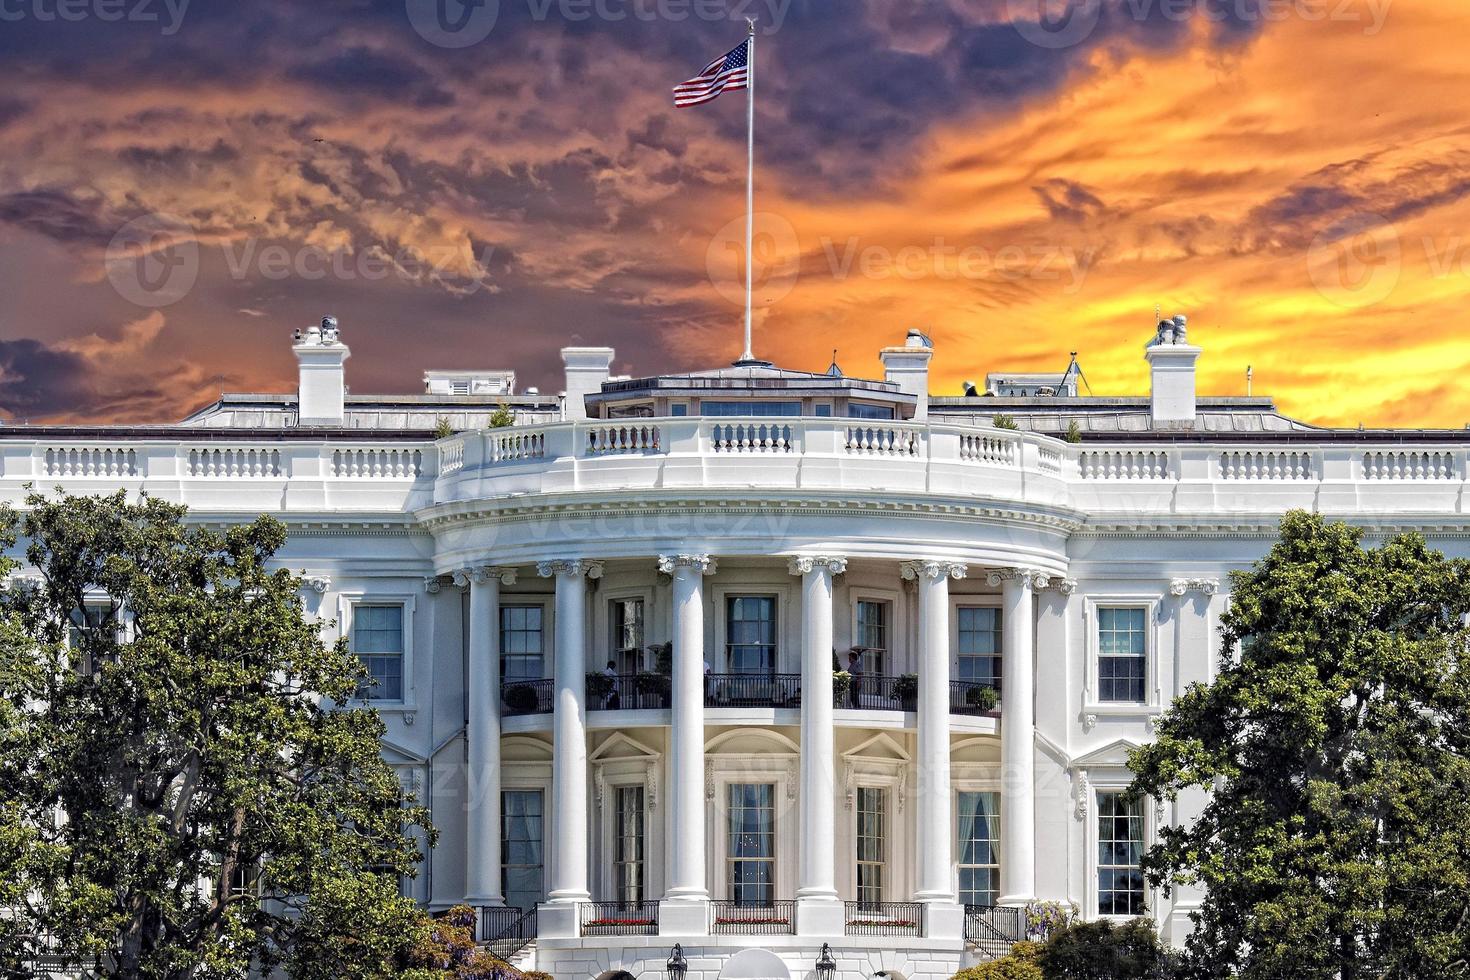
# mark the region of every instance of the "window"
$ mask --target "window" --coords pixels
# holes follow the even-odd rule
[[[849,403],[847,414],[850,418],[864,420],[892,420],[894,416],[894,409],[890,406],[883,406],[860,403]]]
[[[501,676],[503,681],[541,680],[544,676],[544,608],[539,605],[503,605],[500,610],[501,628]]]
[[[642,786],[618,787],[615,800],[614,855],[614,884],[616,900],[621,903],[634,904],[644,901],[644,790]]]
[[[403,697],[403,607],[399,605],[372,605],[365,604],[355,606],[353,612],[353,650],[362,662],[369,676],[368,680],[359,691],[359,697],[369,700],[402,701]]]
[[[502,890],[507,905],[529,911],[543,898],[543,840],[544,826],[543,793],[539,790],[509,790],[501,792]]]
[[[889,646],[890,624],[889,620],[890,604],[882,601],[862,600],[857,603],[857,614],[856,645],[862,649],[862,668],[865,674],[882,675],[885,669]]]
[[[1142,801],[1136,798],[1128,799],[1123,792],[1098,792],[1098,851],[1097,868],[1098,914],[1135,917],[1145,913],[1144,879],[1140,868],[1143,845]]]
[[[831,404],[817,404],[813,406],[813,417],[828,418],[832,417],[833,410]]]
[[[999,839],[999,794],[995,792],[979,792],[963,791],[958,794],[958,832],[959,900],[963,905],[994,906],[1000,894]]]
[[[471,382],[466,378],[465,380],[451,380],[450,385],[450,394],[458,396],[468,396],[471,392]]]
[[[1141,703],[1145,701],[1146,646],[1145,625],[1146,611],[1141,608],[1113,608],[1103,607],[1098,609],[1098,673],[1099,699],[1104,702],[1120,702]]]
[[[642,598],[613,600],[611,615],[612,632],[611,649],[615,653],[619,672],[627,674],[636,673],[640,665],[639,660],[644,643],[644,602]]]
[[[958,610],[958,661],[957,680],[988,685],[1000,691],[1002,672],[1001,639],[1001,614],[998,608],[962,606]]]
[[[98,668],[93,652],[86,649],[84,638],[89,635],[98,636],[100,630],[112,620],[113,612],[111,604],[101,604],[87,603],[81,608],[72,610],[68,630],[68,647],[82,657],[79,667],[83,674],[89,674]],[[108,651],[104,658],[110,659],[112,652]]]
[[[727,599],[727,658],[730,673],[773,675],[775,671],[776,651],[776,598],[769,596],[735,596]]]
[[[688,413],[688,404],[677,403],[670,406],[670,417],[687,417]]]
[[[728,788],[729,811],[728,816],[727,881],[730,900],[742,905],[769,906],[774,900],[775,841],[774,818],[775,784],[731,784]]]
[[[883,877],[886,836],[885,828],[886,794],[883,789],[874,787],[859,787],[857,791],[857,900],[865,904],[877,904],[883,900]]]
[[[801,402],[751,401],[717,401],[703,400],[700,409],[702,415],[716,417],[792,417],[801,415]]]

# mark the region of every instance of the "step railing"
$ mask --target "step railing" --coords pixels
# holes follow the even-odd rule
[[[1009,907],[966,904],[964,919],[964,937],[967,945],[991,959],[1002,957],[1009,953],[1013,945],[1027,938],[1026,911],[1024,907]]]
[[[503,960],[508,961],[537,938],[537,911],[535,907],[524,911],[515,907],[486,907],[481,909],[481,933],[485,947],[494,955]]]

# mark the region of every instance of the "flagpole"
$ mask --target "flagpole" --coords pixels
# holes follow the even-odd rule
[[[744,351],[740,361],[751,362],[756,361],[752,348],[753,294],[754,183],[755,179],[754,159],[755,91],[756,72],[755,65],[755,19],[747,19],[749,27],[747,57],[748,83],[748,160],[746,246],[746,302],[744,328]]]

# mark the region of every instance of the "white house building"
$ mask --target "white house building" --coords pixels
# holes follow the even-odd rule
[[[1138,873],[1138,856],[1164,822],[1187,821],[1201,800],[1165,807],[1126,801],[1127,755],[1185,686],[1211,678],[1230,574],[1268,549],[1283,511],[1308,507],[1386,533],[1412,527],[1449,553],[1467,556],[1467,432],[1319,429],[1280,416],[1268,398],[1199,398],[1183,318],[1163,322],[1147,347],[1153,390],[1140,398],[1080,397],[1070,376],[993,375],[986,395],[935,397],[928,392],[929,341],[917,333],[882,353],[882,380],[780,370],[761,361],[690,374],[611,379],[612,349],[567,348],[565,394],[518,393],[511,371],[431,371],[421,396],[360,396],[345,389],[346,347],[332,319],[296,337],[301,383],[295,395],[228,395],[175,426],[0,426],[0,494],[19,504],[28,485],[77,493],[136,490],[188,504],[195,519],[227,523],[271,512],[292,528],[284,561],[307,576],[307,609],[349,640],[377,683],[363,694],[387,718],[390,761],[431,811],[441,839],[405,889],[434,910],[466,902],[483,909],[483,938],[559,980],[664,974],[673,946],[694,980],[809,978],[823,955],[844,980],[877,975],[930,980],[1005,949],[1031,901],[1075,903],[1087,917],[1149,915],[1177,942],[1197,894],[1153,894]]]

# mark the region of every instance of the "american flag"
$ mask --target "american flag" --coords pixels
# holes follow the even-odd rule
[[[727,90],[747,89],[749,85],[749,39],[739,46],[712,62],[696,77],[674,87],[675,107],[691,107],[711,101]]]

